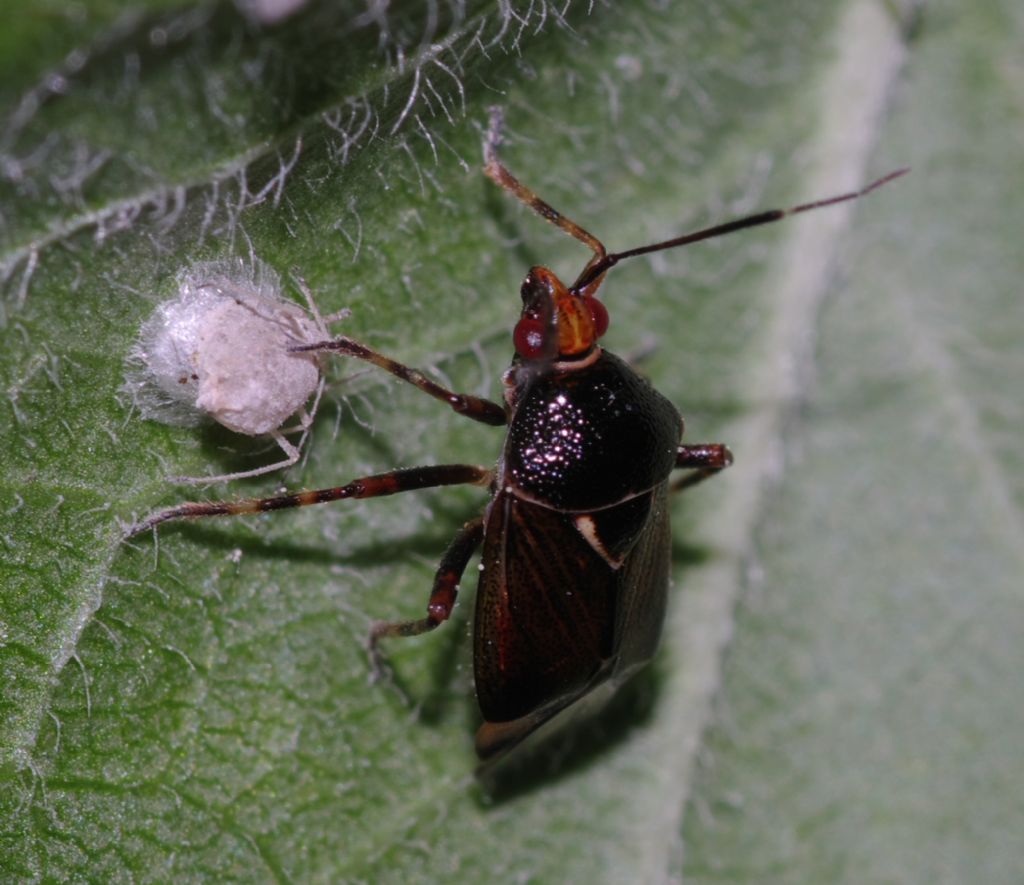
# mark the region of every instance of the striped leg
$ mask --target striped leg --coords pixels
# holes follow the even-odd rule
[[[421,372],[382,354],[350,338],[341,336],[331,340],[289,348],[290,352],[330,351],[366,361],[415,386],[428,395],[448,404],[454,411],[479,422],[494,426],[503,426],[508,422],[505,410],[502,406],[489,400],[467,394],[456,393],[432,381]]]
[[[380,638],[416,636],[434,629],[449,618],[454,607],[460,582],[470,558],[483,540],[484,517],[478,517],[464,524],[447,549],[437,570],[427,607],[427,615],[423,619],[393,622],[379,621],[372,626],[368,646],[375,675],[379,676],[384,670],[378,645]]]
[[[187,502],[157,512],[126,529],[125,536],[131,537],[170,520],[251,514],[323,503],[351,498],[361,499],[385,496],[414,490],[444,486],[469,484],[488,487],[493,479],[493,471],[481,466],[456,464],[410,468],[359,478],[343,486],[301,492],[258,499],[249,499],[230,502]]]
[[[673,492],[691,487],[716,474],[733,463],[733,455],[725,444],[706,444],[681,445],[677,452],[676,469],[689,469],[693,472],[679,478],[670,486]]]

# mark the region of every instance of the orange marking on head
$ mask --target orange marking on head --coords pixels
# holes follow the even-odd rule
[[[532,267],[524,283],[523,288],[524,309],[514,335],[517,352],[528,359],[536,358],[550,352],[545,345],[545,338],[548,334],[547,318],[554,314],[557,330],[557,346],[557,356],[564,358],[580,357],[590,352],[607,327],[607,313],[593,295],[603,278],[599,278],[580,292],[569,289],[549,268]]]
[[[593,316],[582,297],[570,293],[562,287],[564,294],[559,297],[557,303],[559,338],[559,356],[575,356],[585,353],[591,349],[596,341],[597,337]]]

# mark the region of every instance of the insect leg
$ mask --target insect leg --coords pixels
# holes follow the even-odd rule
[[[187,502],[157,512],[126,529],[125,536],[131,537],[169,520],[250,514],[323,503],[351,498],[360,499],[384,496],[421,489],[452,485],[472,484],[487,487],[493,479],[493,470],[481,466],[458,464],[450,464],[402,469],[356,479],[343,486],[312,490],[264,498],[222,502]]]
[[[483,540],[484,517],[478,517],[464,524],[447,549],[437,570],[427,607],[427,616],[422,619],[392,622],[380,621],[372,625],[368,646],[375,673],[380,674],[383,670],[378,644],[381,638],[416,636],[434,629],[449,618],[454,607],[460,581],[470,558]]]
[[[501,405],[483,398],[454,392],[432,381],[419,371],[396,361],[350,338],[341,336],[333,340],[289,348],[291,352],[330,351],[366,361],[415,386],[425,393],[447,404],[456,412],[477,421],[494,426],[504,426],[507,422],[505,410]]]
[[[495,106],[490,109],[490,121],[487,135],[484,142],[485,174],[505,190],[509,192],[543,218],[584,244],[595,253],[591,263],[601,260],[608,253],[605,247],[598,239],[574,222],[557,211],[512,175],[499,159],[498,151],[502,138],[502,130],[504,121],[502,108]]]
[[[718,443],[707,444],[682,445],[677,449],[676,469],[692,469],[693,472],[679,478],[670,487],[671,491],[678,491],[692,486],[716,474],[733,463],[733,455],[726,445]]]
[[[182,476],[169,476],[168,481],[177,484],[200,485],[211,485],[217,483],[227,482],[259,476],[285,469],[297,463],[301,455],[301,448],[302,442],[297,446],[293,445],[284,435],[283,431],[272,431],[269,435],[279,446],[287,458],[283,460],[254,469],[219,475],[190,477]]]

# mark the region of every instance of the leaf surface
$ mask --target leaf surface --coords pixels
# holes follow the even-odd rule
[[[481,136],[490,104],[506,107],[508,166],[547,200],[619,250],[759,209],[843,191],[906,161],[911,134],[890,135],[885,112],[904,54],[901,19],[871,3],[545,5],[311,4],[277,25],[261,24],[229,5],[136,4],[130,15],[100,2],[64,8],[26,3],[4,41],[0,256],[4,344],[0,367],[9,418],[0,425],[0,675],[0,867],[11,879],[375,881],[659,881],[679,875],[685,854],[695,876],[717,871],[729,837],[684,810],[717,806],[728,782],[705,778],[691,806],[691,771],[720,681],[721,649],[738,629],[723,702],[743,710],[750,684],[733,679],[749,636],[774,635],[745,605],[733,620],[753,554],[791,593],[831,572],[836,544],[864,568],[873,593],[834,593],[852,612],[838,624],[890,623],[905,662],[950,634],[953,610],[918,639],[911,596],[890,596],[892,572],[937,565],[912,537],[892,564],[874,553],[882,520],[847,515],[842,536],[819,510],[788,507],[803,488],[820,505],[841,500],[833,483],[866,473],[835,470],[829,431],[871,449],[876,467],[931,493],[932,506],[947,505],[938,466],[962,476],[956,455],[910,474],[884,458],[906,412],[881,383],[854,386],[842,355],[871,376],[837,310],[852,311],[866,340],[908,328],[919,283],[897,245],[931,211],[920,172],[858,206],[623,265],[606,284],[615,352],[651,351],[642,368],[685,414],[690,441],[725,439],[738,455],[734,469],[676,502],[675,593],[662,651],[651,670],[554,775],[538,774],[495,801],[474,784],[467,604],[436,634],[388,647],[395,685],[371,685],[363,643],[372,620],[419,616],[439,557],[458,526],[485,504],[479,490],[452,489],[261,516],[172,526],[122,545],[119,523],[196,494],[166,477],[243,470],[278,457],[273,446],[214,427],[177,428],[142,419],[119,392],[139,327],[196,261],[255,255],[287,278],[294,267],[309,281],[323,312],[352,309],[340,330],[468,391],[498,398],[522,273],[539,262],[570,278],[587,258],[585,250],[510,201],[479,173]],[[400,383],[338,360],[303,463],[288,472],[199,493],[212,498],[327,486],[403,465],[496,460],[501,432],[467,422]],[[1013,518],[1015,449],[985,429],[1011,406],[996,398],[981,413],[969,403],[993,379],[922,337],[921,347],[956,377],[948,386],[918,364],[906,377],[920,447],[961,407],[1004,470],[984,477]],[[812,384],[818,316],[844,239],[879,278],[849,281],[823,314],[819,387]],[[774,714],[791,727],[806,698],[794,677],[748,725],[770,741]],[[710,747],[752,789],[775,795],[763,764],[745,770],[717,732]],[[818,472],[793,469],[790,448],[827,449]],[[839,419],[817,402],[831,382],[849,393]],[[984,352],[1010,353],[1010,327],[993,322]],[[1010,559],[988,558],[1008,606]],[[813,654],[821,624],[813,621],[790,652]],[[866,396],[880,423],[841,433],[866,407]],[[777,847],[750,835],[750,868]],[[949,669],[950,687],[992,670]],[[904,606],[898,618],[875,618],[871,603]],[[780,463],[786,465],[780,491],[764,492]],[[809,430],[794,407],[810,395]],[[853,690],[878,684],[867,666]],[[945,331],[961,327],[931,304]],[[934,86],[922,118],[944,94]]]

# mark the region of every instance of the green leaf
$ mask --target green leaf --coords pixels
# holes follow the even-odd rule
[[[229,4],[23,4],[0,39],[1,373],[9,417],[0,426],[0,872],[14,880],[664,881],[685,872],[699,878],[886,881],[889,869],[1008,869],[1013,856],[996,835],[1021,791],[1004,774],[1017,721],[1009,683],[988,692],[1013,667],[1020,517],[1011,386],[1016,303],[1010,285],[1014,168],[997,146],[961,180],[965,137],[995,113],[1019,126],[1011,15],[992,1],[969,22],[939,4],[906,48],[899,14],[876,3],[690,4],[310,4],[278,24],[261,23]],[[309,281],[323,312],[352,309],[340,329],[410,364],[435,369],[457,389],[499,398],[521,275],[536,262],[571,277],[587,252],[510,200],[479,172],[482,128],[493,103],[507,110],[506,162],[520,178],[615,249],[639,245],[740,214],[839,192],[910,161],[915,174],[859,204],[622,266],[607,283],[611,349],[629,354],[653,347],[642,368],[686,415],[688,439],[729,441],[736,467],[676,503],[675,591],[663,647],[654,666],[554,773],[537,770],[514,791],[488,798],[472,779],[475,714],[467,639],[470,594],[441,631],[387,648],[396,684],[370,684],[364,642],[372,620],[418,616],[444,545],[485,502],[479,490],[456,489],[184,525],[122,543],[119,523],[195,495],[166,477],[238,471],[280,458],[275,446],[215,427],[177,428],[143,419],[120,391],[140,326],[195,262],[256,255],[286,278],[294,267]],[[215,487],[209,497],[262,496],[281,486],[319,488],[402,465],[495,462],[502,433],[464,420],[393,379],[338,360],[303,462],[287,472]],[[716,728],[695,799],[690,776],[719,691],[730,728]],[[959,828],[963,799],[979,784],[996,799],[970,828]],[[819,318],[844,240],[845,285]],[[721,651],[735,630],[737,642],[720,688]],[[986,271],[985,287],[953,272],[962,266]],[[754,597],[746,591],[753,560],[763,574]],[[1006,53],[980,51],[989,28]],[[950,69],[948,46],[960,47],[964,72]],[[990,216],[994,237],[971,226]],[[908,846],[935,853],[920,865]]]
[[[785,428],[785,470],[756,534],[756,571],[737,619],[735,643],[727,659],[717,727],[710,734],[684,835],[688,852],[686,879],[694,882],[1019,883],[1024,867],[1015,837],[1022,825],[1024,778],[1019,762],[1024,722],[1019,678],[1024,666],[1023,462],[1020,453],[1023,301],[1020,296],[1023,169],[1007,143],[1024,133],[1024,72],[1019,57],[1024,19],[1015,4],[986,2],[964,10],[949,2],[925,6],[877,152],[913,166],[913,173],[896,192],[860,208],[862,220],[845,255],[842,285],[823,310],[806,402]]]

